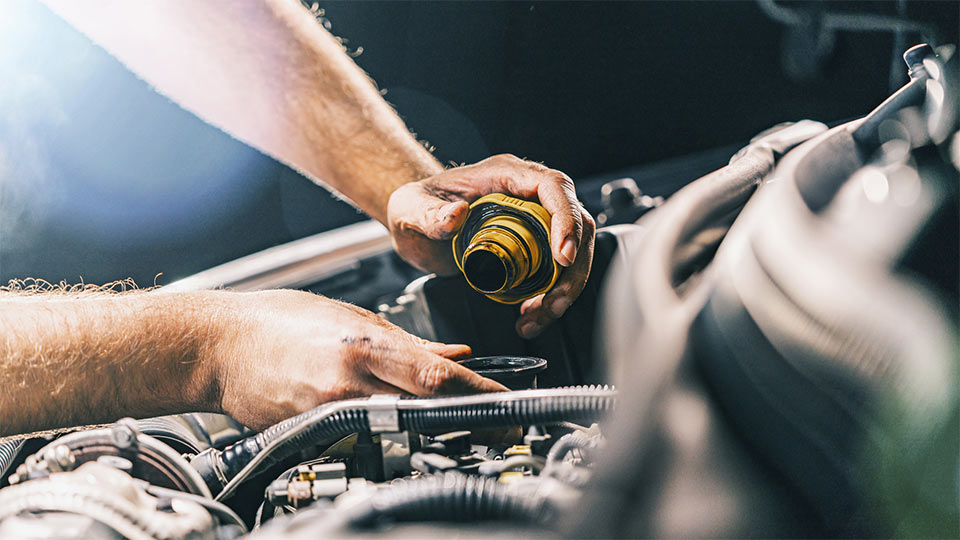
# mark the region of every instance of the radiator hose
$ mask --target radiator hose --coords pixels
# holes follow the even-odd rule
[[[478,429],[594,419],[613,408],[616,392],[607,386],[577,386],[556,388],[447,397],[397,399],[385,411],[374,398],[339,401],[323,405],[277,424],[259,434],[240,441],[220,451],[212,448],[196,456],[191,462],[215,493],[223,487],[216,499],[221,500],[231,495],[238,485],[273,463],[285,458],[305,447],[336,440],[352,433],[371,431],[399,431],[430,432],[459,429]],[[391,428],[382,428],[371,430],[370,411],[382,418],[385,413],[395,423]]]

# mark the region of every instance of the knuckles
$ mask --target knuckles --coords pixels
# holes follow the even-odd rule
[[[594,231],[596,228],[596,224],[595,220],[590,213],[584,210],[585,211],[580,212],[583,226],[585,231]]]
[[[508,166],[516,166],[525,163],[525,161],[515,155],[507,153],[503,153],[492,156],[485,161],[495,165]]]
[[[416,382],[419,387],[428,394],[434,394],[441,393],[451,385],[456,380],[456,375],[452,366],[446,363],[440,362],[436,362],[419,369],[416,376],[417,378]]]

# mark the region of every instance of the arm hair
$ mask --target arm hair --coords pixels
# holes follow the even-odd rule
[[[0,289],[0,410],[0,436],[82,424],[110,422],[124,416],[141,417],[200,410],[219,411],[219,399],[214,348],[223,325],[228,323],[222,301],[227,292],[171,293],[127,289],[130,282],[99,287],[87,285],[70,286],[27,280]]]

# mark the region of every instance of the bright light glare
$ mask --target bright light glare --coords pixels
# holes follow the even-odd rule
[[[868,200],[874,203],[881,203],[887,198],[889,191],[889,187],[887,177],[880,171],[876,169],[863,171],[861,175],[861,181],[864,192]]]

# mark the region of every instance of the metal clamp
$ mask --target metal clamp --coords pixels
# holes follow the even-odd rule
[[[399,416],[397,404],[400,399],[399,395],[376,394],[367,399],[367,414],[371,433],[391,433],[400,431],[399,422]]]

